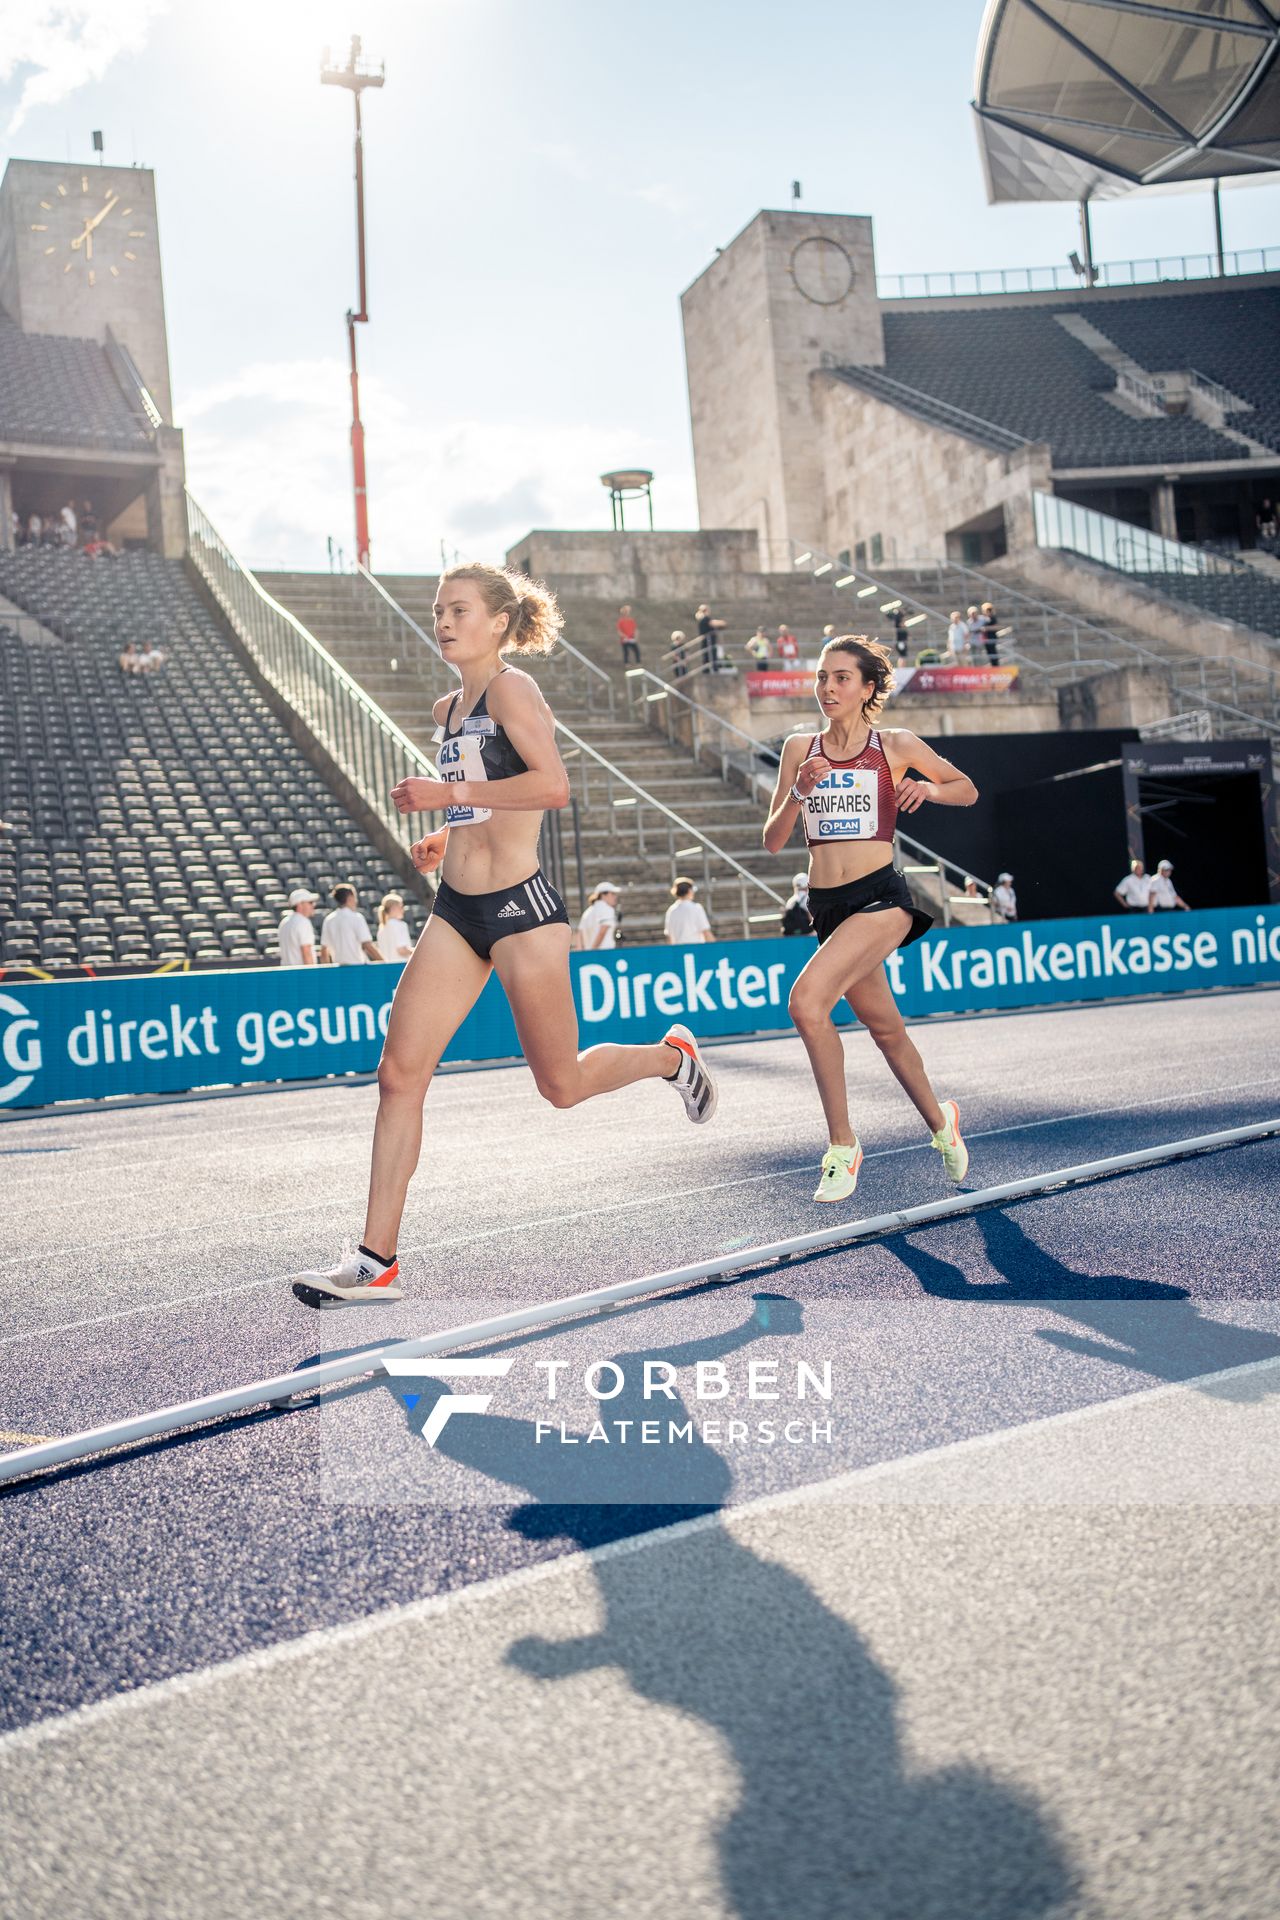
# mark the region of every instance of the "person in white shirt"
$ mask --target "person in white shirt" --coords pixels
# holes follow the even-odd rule
[[[73,503],[69,501],[62,507],[60,516],[62,527],[61,538],[63,546],[72,547],[76,546],[78,529],[76,512]]]
[[[1016,895],[1013,885],[1013,874],[1003,870],[998,876],[997,884],[992,895],[992,903],[999,917],[1008,922],[1016,921],[1018,915]]]
[[[1145,912],[1149,910],[1152,883],[1141,860],[1134,859],[1130,863],[1130,872],[1113,888],[1114,896],[1121,906],[1131,912]]]
[[[1149,912],[1178,909],[1189,910],[1188,905],[1177,892],[1172,881],[1173,863],[1166,859],[1159,861],[1156,874],[1150,884]]]
[[[413,951],[413,943],[405,921],[403,896],[395,892],[389,892],[383,897],[378,910],[378,929],[375,942],[385,962],[407,962]]]
[[[316,943],[312,918],[318,897],[304,888],[297,888],[289,896],[289,910],[283,918],[277,931],[277,940],[281,967],[311,966],[316,964]]]
[[[669,944],[694,944],[714,939],[709,919],[703,907],[694,899],[695,883],[687,877],[677,877],[672,889],[673,904],[667,909],[664,920],[664,935]]]
[[[590,896],[590,902],[579,923],[579,933],[581,948],[588,951],[615,947],[617,943],[618,901],[620,890],[615,883],[606,881],[598,884]]]
[[[322,959],[331,964],[344,965],[363,964],[367,961],[382,963],[383,956],[375,944],[365,917],[357,911],[355,889],[343,883],[333,889],[332,895],[335,905],[323,922],[320,935]]]
[[[968,623],[958,610],[953,610],[950,615],[948,630],[948,652],[956,664],[966,664],[969,652],[970,632]]]

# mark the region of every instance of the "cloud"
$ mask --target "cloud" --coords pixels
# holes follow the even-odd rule
[[[686,449],[667,445],[631,420],[589,421],[533,415],[496,421],[471,414],[436,416],[418,395],[405,395],[370,374],[360,382],[366,429],[371,532],[375,565],[388,571],[435,571],[443,544],[477,558],[498,559],[533,526],[608,528],[608,501],[598,476],[624,459],[650,467],[658,474],[658,504],[666,524],[697,524]],[[328,535],[350,554],[352,517],[348,379],[345,360],[335,357],[293,362],[256,362],[180,402],[191,490],[232,547],[248,563],[323,566]]]
[[[120,54],[139,51],[145,44],[151,22],[168,9],[168,0],[0,0],[0,85],[23,75],[21,94],[6,131],[11,135],[17,131],[33,108],[56,104],[87,83],[98,81]]]

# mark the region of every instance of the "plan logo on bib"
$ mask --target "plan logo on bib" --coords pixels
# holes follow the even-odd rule
[[[26,1006],[11,995],[0,992],[0,1017],[5,1021],[0,1030],[0,1072],[7,1070],[14,1076],[0,1082],[0,1105],[17,1100],[31,1085],[43,1062],[38,1020],[30,1014]]]

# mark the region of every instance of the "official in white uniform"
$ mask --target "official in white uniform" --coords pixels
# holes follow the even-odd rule
[[[333,888],[334,909],[327,914],[321,928],[321,956],[330,963],[340,965],[364,964],[368,961],[382,964],[383,956],[374,942],[367,920],[357,911],[355,890],[348,884]]]
[[[289,909],[276,931],[281,967],[296,967],[316,964],[317,958],[313,916],[318,897],[304,888],[297,888],[289,896]]]
[[[589,951],[614,948],[617,944],[618,904],[620,890],[616,884],[608,881],[599,883],[590,896],[590,902],[579,923],[580,948]]]
[[[1149,910],[1152,883],[1141,860],[1131,860],[1129,873],[1114,887],[1114,897],[1122,907],[1131,912],[1145,912]]]
[[[1188,904],[1177,892],[1172,881],[1173,863],[1166,859],[1159,862],[1156,875],[1151,880],[1148,912],[1179,909],[1189,911]]]

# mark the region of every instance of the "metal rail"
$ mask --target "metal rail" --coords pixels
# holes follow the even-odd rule
[[[404,1375],[399,1361],[430,1358],[535,1329],[586,1317],[626,1301],[685,1288],[704,1280],[751,1273],[766,1265],[826,1252],[1145,1168],[1257,1142],[1280,1134],[1279,1118],[1028,1177],[776,1242],[742,1249],[677,1269],[651,1274],[420,1337],[397,1341],[58,1438],[27,1446],[0,1457],[0,1482],[14,1482],[63,1463],[223,1419],[254,1407],[286,1406],[300,1396],[370,1374]],[[451,1371],[447,1366],[426,1366],[422,1375]]]

